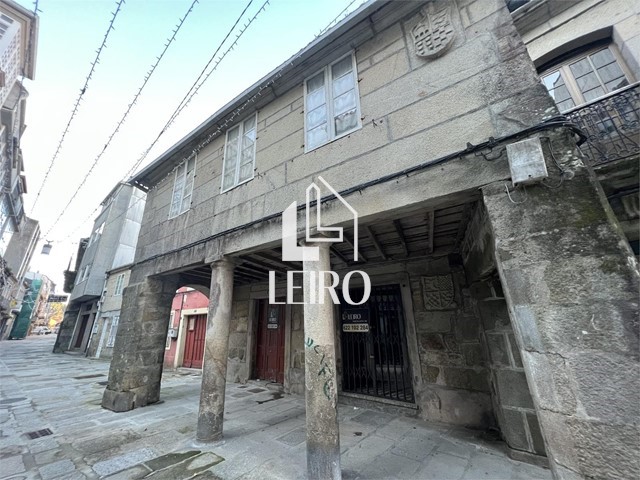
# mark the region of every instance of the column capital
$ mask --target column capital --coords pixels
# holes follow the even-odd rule
[[[211,268],[224,268],[233,270],[234,268],[242,263],[241,259],[235,257],[221,256],[213,256],[205,259],[205,264],[211,265]]]

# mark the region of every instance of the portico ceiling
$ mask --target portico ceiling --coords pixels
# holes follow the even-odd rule
[[[475,200],[459,203],[436,209],[427,209],[403,216],[380,219],[370,223],[360,223],[358,232],[359,262],[353,262],[353,228],[344,228],[344,242],[334,244],[331,248],[331,266],[335,269],[357,266],[365,268],[370,265],[422,257],[447,255],[458,251],[468,223],[477,204]],[[285,279],[287,270],[302,270],[302,262],[282,262],[280,248],[275,248],[240,256],[241,263],[236,267],[234,275],[236,285],[268,281],[269,271],[275,271],[278,279]]]

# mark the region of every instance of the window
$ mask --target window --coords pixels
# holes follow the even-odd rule
[[[543,83],[549,92],[561,112],[566,111],[578,105],[589,102],[602,96],[622,88],[630,83],[630,76],[625,72],[625,68],[612,46],[607,46],[573,58],[559,66],[545,72],[541,77]]]
[[[114,296],[117,296],[122,295],[123,290],[124,286],[124,279],[125,275],[124,273],[117,276],[114,292]]]
[[[117,332],[119,320],[119,316],[115,316],[112,318],[110,331],[106,346],[107,347],[113,347],[115,343],[115,340]]]
[[[238,125],[227,131],[226,136],[224,162],[223,168],[222,187],[223,192],[228,190],[252,179],[254,175],[257,114],[246,119]]]
[[[196,158],[192,157],[181,165],[176,171],[174,186],[169,218],[175,217],[188,210],[189,210],[191,201],[193,186],[195,175]]]
[[[86,280],[89,276],[90,271],[91,267],[91,264],[87,265],[86,265],[83,271],[82,277],[81,281],[82,281]]]
[[[102,222],[100,226],[96,228],[90,237],[88,242],[87,247],[94,243],[98,240],[98,238],[102,233],[104,229],[104,226],[105,222]]]
[[[309,151],[352,132],[361,127],[359,96],[357,86],[357,75],[354,55],[351,54],[328,66],[305,82],[305,151]]]

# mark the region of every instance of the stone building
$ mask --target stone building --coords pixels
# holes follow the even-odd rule
[[[24,78],[34,80],[35,71],[39,17],[12,0],[1,0],[0,5],[0,277],[0,339],[6,336],[12,327],[13,320],[21,308],[20,303],[25,292],[24,275],[28,269],[40,231],[38,222],[26,216],[23,197],[27,190],[27,181],[24,173],[25,165],[20,144],[21,138],[25,128],[25,113],[28,93],[22,82]]]
[[[113,348],[118,328],[124,288],[128,285],[131,265],[127,264],[106,272],[106,279],[104,283],[104,288],[99,303],[89,342],[87,348],[87,356],[97,358],[111,358],[113,353]]]
[[[205,338],[209,298],[197,290],[183,286],[176,292],[171,308],[168,333],[164,356],[164,366],[170,368],[202,368],[203,363]]]
[[[86,352],[94,328],[96,318],[99,318],[100,299],[103,294],[108,272],[131,263],[133,259],[145,202],[145,193],[125,183],[118,183],[101,203],[102,209],[94,223],[92,234],[86,242],[82,238],[78,252],[78,264],[75,272],[65,271],[65,282],[74,283],[54,348],[55,353],[71,350]]]
[[[225,382],[253,379],[261,369],[283,384],[286,391],[306,394],[308,477],[340,478],[337,402],[362,402],[433,420],[482,429],[498,428],[515,458],[535,461],[546,456],[555,478],[631,478],[638,475],[638,343],[638,264],[602,188],[602,183],[584,155],[584,132],[560,114],[515,27],[524,21],[501,0],[437,0],[433,2],[392,2],[370,1],[217,112],[132,179],[148,196],[129,283],[125,291],[108,382],[101,405],[117,412],[158,402],[171,307],[177,287],[191,287],[210,297],[197,440],[214,442],[222,438]],[[312,301],[320,282],[335,284],[335,277],[351,284],[322,304]],[[297,242],[318,252],[318,257],[283,258],[283,242]],[[522,7],[532,14],[553,15],[553,3],[542,0]],[[356,307],[346,299],[360,299],[366,290],[365,273],[371,281],[370,299]],[[289,235],[284,217],[297,222],[297,234]],[[630,84],[638,76],[637,63],[629,65]],[[305,232],[305,218],[320,218]],[[535,51],[536,33],[526,43]],[[332,237],[341,226],[340,243]],[[276,285],[270,296],[270,276]]]

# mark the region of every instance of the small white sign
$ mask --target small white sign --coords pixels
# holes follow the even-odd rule
[[[348,324],[343,324],[343,332],[353,332],[364,333],[369,332],[369,324],[367,323],[352,323]]]

